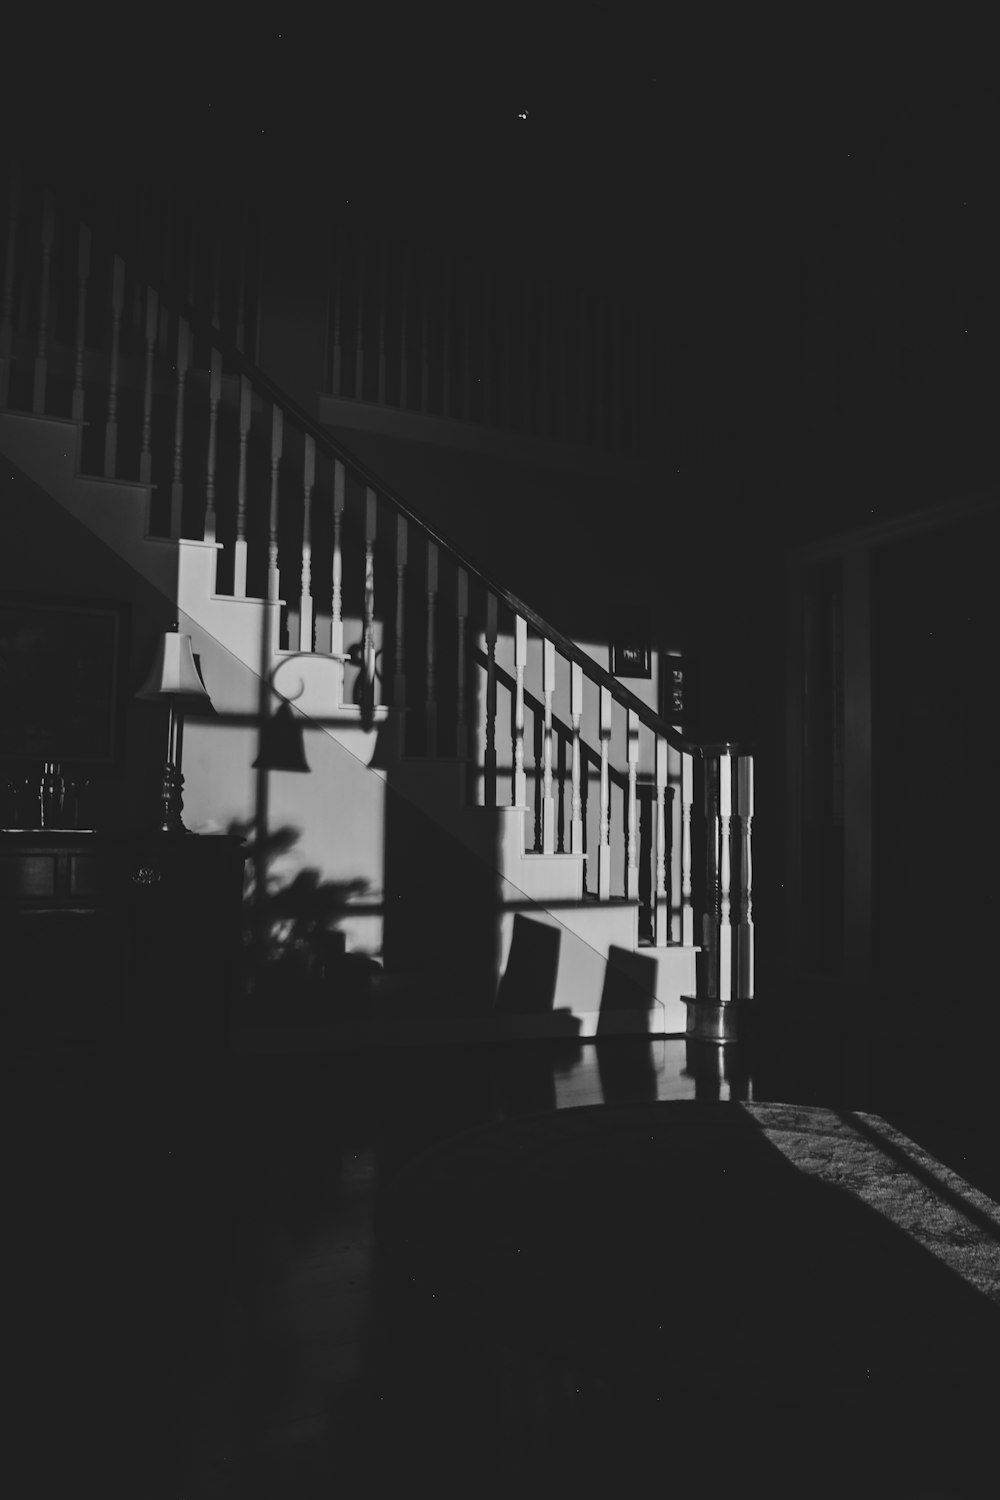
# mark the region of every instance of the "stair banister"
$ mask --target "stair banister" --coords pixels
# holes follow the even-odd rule
[[[301,580],[300,646],[310,647],[309,507],[316,449],[333,462],[334,570],[332,645],[336,651],[339,605],[340,527],[347,467],[366,490],[365,676],[370,687],[374,679],[374,580],[372,571],[376,496],[390,506],[404,535],[411,525],[426,545],[428,612],[427,687],[428,751],[434,753],[435,685],[434,611],[438,555],[442,550],[458,575],[459,671],[462,675],[462,634],[469,579],[485,590],[487,629],[487,783],[495,773],[497,607],[501,602],[512,612],[514,627],[513,793],[516,804],[525,805],[524,722],[528,631],[540,637],[543,649],[543,849],[553,852],[555,815],[552,773],[552,697],[557,653],[569,663],[573,756],[570,843],[582,842],[585,786],[579,767],[583,676],[598,689],[600,714],[599,894],[610,894],[611,784],[620,785],[623,774],[609,764],[613,703],[626,711],[625,894],[634,898],[637,890],[637,744],[640,725],[653,732],[657,811],[654,898],[658,942],[666,931],[658,916],[667,904],[666,788],[662,754],[668,745],[681,757],[681,941],[693,936],[691,834],[694,757],[704,761],[705,849],[701,938],[705,994],[722,1002],[752,994],[753,941],[750,834],[753,812],[752,758],[731,742],[700,742],[685,735],[644,704],[576,644],[489,575],[413,511],[190,304],[178,298],[159,299],[152,278],[147,278],[146,362],[158,308],[176,319],[176,390],[171,535],[182,535],[184,388],[193,335],[210,350],[209,405],[213,429],[222,360],[239,377],[239,472],[233,592],[238,598],[246,593],[246,463],[255,393],[271,411],[271,489],[268,534],[268,598],[278,599],[278,476],[286,421],[303,433],[306,456],[303,503],[307,512]],[[117,343],[123,308],[123,262],[112,248],[111,359],[104,470],[113,474],[116,439]],[[37,362],[47,358],[47,271],[52,257],[51,197],[44,195],[42,292]],[[214,447],[209,439],[206,527],[213,531]],[[11,234],[4,301],[5,334],[10,322]],[[143,395],[143,455],[148,454],[148,383]],[[457,733],[463,725],[460,693]]]
[[[221,332],[211,327],[190,301],[172,293],[165,301],[190,330],[218,350],[229,368],[283,414],[284,419],[315,439],[317,449],[346,466],[364,487],[372,489],[427,540],[438,547],[526,625],[528,629],[552,643],[561,657],[580,666],[597,688],[606,689],[616,703],[634,713],[638,721],[667,740],[674,749],[704,758],[738,750],[735,741],[700,742],[689,738],[647,706],[606,669],[523,600],[493,578],[439,530],[416,513],[362,461],[307,412]],[[146,265],[134,263],[136,275],[158,290],[159,276],[150,276]]]

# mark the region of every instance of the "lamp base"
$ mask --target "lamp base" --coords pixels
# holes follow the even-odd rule
[[[182,793],[184,777],[173,763],[167,762],[164,767],[163,775],[159,797],[160,803],[160,819],[157,830],[164,833],[190,833],[182,819],[183,798]]]

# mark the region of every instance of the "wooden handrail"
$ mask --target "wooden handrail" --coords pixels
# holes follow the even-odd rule
[[[173,289],[165,297],[159,277],[151,276],[138,251],[130,246],[129,269],[157,292],[161,305],[171,309],[188,323],[191,333],[217,350],[234,370],[248,379],[255,391],[267,398],[309,436],[326,455],[344,464],[367,487],[373,489],[427,538],[441,548],[484,587],[540,635],[551,642],[564,658],[580,666],[591,681],[609,692],[612,698],[679,751],[706,758],[725,753],[738,754],[738,744],[728,741],[708,743],[689,739],[646,705],[569,638],[489,574],[443,534],[412,510],[377,474],[314,419],[222,333],[206,322],[201,313]],[[108,235],[88,225],[107,251],[115,254],[117,247]]]

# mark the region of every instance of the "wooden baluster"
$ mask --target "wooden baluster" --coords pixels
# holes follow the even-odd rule
[[[173,474],[171,498],[170,536],[176,539],[182,535],[184,394],[190,351],[189,328],[186,320],[181,317],[178,321],[177,352],[177,388],[174,445]]]
[[[44,415],[46,394],[49,302],[51,289],[51,265],[54,240],[54,205],[51,192],[45,191],[43,201],[42,230],[42,257],[39,301],[37,350],[34,369],[32,412],[36,415]]]
[[[425,245],[423,255],[422,299],[421,314],[421,366],[420,409],[423,413],[428,411],[430,382],[429,367],[430,319],[430,282],[431,276],[429,247]]]
[[[667,789],[668,779],[668,746],[666,740],[657,735],[655,743],[655,791],[656,801],[654,919],[654,942],[657,947],[667,947],[670,937],[670,917],[668,883]]]
[[[457,685],[456,716],[456,756],[462,760],[468,753],[468,734],[466,720],[466,637],[468,613],[468,573],[464,568],[458,567],[456,579]]]
[[[312,583],[311,572],[311,513],[312,493],[315,481],[315,439],[309,434],[305,434],[304,440],[303,471],[303,528],[299,622],[299,651],[312,652],[314,648]]]
[[[598,856],[598,898],[604,900],[610,899],[610,868],[611,864],[609,756],[612,714],[612,697],[609,689],[601,687],[599,713],[600,775],[599,839]]]
[[[147,263],[146,231],[148,216],[148,203],[149,185],[144,179],[139,185],[135,241],[138,263],[143,266]],[[133,294],[131,323],[133,336],[138,337],[144,329],[144,306],[143,285],[141,281],[136,280]]]
[[[527,807],[524,741],[524,680],[527,657],[527,621],[519,615],[515,617],[515,696],[512,744],[513,750],[513,770],[512,805],[519,807]]]
[[[719,759],[720,874],[719,939],[719,1000],[724,1001],[732,1000],[732,960],[733,936],[731,924],[731,844],[732,822],[732,756],[726,752]]]
[[[377,495],[374,489],[366,486],[365,535],[365,566],[363,644],[363,708],[367,712],[373,708],[376,700],[376,684],[375,667],[376,655],[375,640],[374,573],[374,549],[376,537],[377,513]]]
[[[511,396],[513,380],[511,357],[511,327],[513,315],[513,289],[511,273],[507,272],[504,278],[503,360],[504,397],[503,414],[503,425],[509,429],[511,425]]]
[[[400,756],[405,754],[406,700],[405,649],[405,580],[408,552],[408,522],[402,515],[398,515],[396,530],[396,601],[393,699],[398,718],[398,748]]]
[[[2,311],[0,315],[0,410],[6,408],[9,395],[13,342],[13,314],[15,265],[20,197],[20,167],[15,163],[11,168],[8,198],[8,221]]]
[[[649,456],[659,455],[665,452],[660,422],[656,420],[658,403],[658,385],[654,344],[654,321],[650,318],[646,324],[646,330],[644,344],[644,374],[647,405],[646,436],[645,450]]]
[[[631,445],[632,451],[637,454],[642,453],[644,446],[644,433],[642,427],[642,421],[647,395],[642,386],[640,365],[641,349],[640,323],[634,312],[630,319],[630,343],[632,374],[632,398],[630,403]]]
[[[253,349],[251,357],[255,364],[260,365],[260,351],[262,326],[261,315],[261,310],[263,306],[264,268],[264,256],[261,242],[259,236],[254,246],[255,274],[254,279],[254,309],[253,313],[254,329]]]
[[[212,312],[211,317],[212,325],[217,330],[221,328],[221,288],[222,256],[224,232],[224,209],[223,200],[220,196],[217,204],[213,272]]]
[[[444,267],[443,290],[443,334],[442,415],[448,418],[451,414],[451,351],[452,329],[452,304],[453,294],[452,287],[451,266],[446,259]]]
[[[74,379],[71,407],[71,415],[76,420],[82,420],[84,415],[84,372],[87,292],[89,276],[91,241],[90,229],[82,223],[80,227],[77,267],[77,307]]]
[[[333,342],[331,384],[331,392],[334,397],[339,397],[342,393],[342,353],[341,330],[342,292],[344,255],[344,235],[341,229],[337,237],[334,266],[333,307]]]
[[[354,400],[364,400],[364,349],[363,345],[365,301],[365,247],[364,236],[360,235],[358,245],[356,267],[356,330],[355,345]]]
[[[177,193],[174,183],[168,183],[166,187],[162,221],[162,285],[170,287],[173,256],[173,239],[175,232],[175,213]],[[163,305],[159,313],[158,343],[165,349],[168,343],[169,323],[168,309]]]
[[[594,310],[594,320],[593,343],[597,357],[595,366],[596,376],[596,430],[601,442],[610,445],[608,441],[608,426],[606,418],[605,362],[606,330],[606,309],[603,300],[597,303]]]
[[[583,854],[583,823],[581,781],[581,726],[583,702],[583,667],[576,663],[570,663],[570,713],[572,732],[571,767],[571,802],[570,853]]]
[[[523,284],[522,306],[523,314],[523,333],[524,341],[522,353],[523,364],[522,397],[523,404],[522,425],[524,431],[532,432],[532,367],[533,349],[530,288],[527,279]]]
[[[627,836],[626,899],[638,901],[638,830],[637,807],[637,785],[639,750],[639,720],[633,712],[627,710],[626,719],[628,780],[627,805]]]
[[[550,305],[549,285],[547,279],[543,283],[539,296],[539,327],[540,345],[539,368],[540,402],[540,430],[543,437],[550,437],[548,425],[549,415],[549,400],[548,385],[550,369],[550,336],[549,323],[551,310]]]
[[[276,403],[272,409],[271,458],[271,475],[269,511],[268,573],[268,599],[273,602],[278,601],[280,594],[279,571],[279,540],[278,535],[279,513],[279,475],[283,444],[283,411]]]
[[[497,690],[496,665],[497,624],[497,598],[491,593],[486,594],[485,638],[487,657],[486,708],[486,744],[484,760],[484,805],[496,808],[497,759],[496,744]]]
[[[188,302],[192,307],[196,306],[198,286],[197,270],[198,228],[199,211],[196,197],[192,194],[191,204],[189,263],[188,292]]]
[[[342,584],[343,571],[342,550],[342,527],[345,504],[345,469],[341,460],[334,460],[333,522],[332,583],[331,608],[331,652],[337,660],[336,671],[336,693],[335,704],[338,709],[343,706],[344,667],[342,659],[344,652],[344,634]]]
[[[222,375],[222,359],[220,351],[212,347],[210,357],[209,402],[209,428],[206,485],[206,509],[203,540],[212,542],[216,540],[217,525],[215,505],[215,478],[218,410],[221,397]]]
[[[482,351],[483,369],[483,397],[482,422],[487,425],[491,420],[492,398],[491,364],[492,354],[491,343],[492,279],[488,270],[484,274],[483,331],[483,347]]]
[[[471,337],[472,303],[471,273],[467,266],[465,273],[464,288],[463,352],[463,401],[462,414],[465,421],[470,420],[471,410]]]
[[[244,195],[241,211],[237,282],[237,302],[234,341],[238,350],[243,353],[245,340],[246,309],[247,257],[247,243],[249,232],[249,199]]]
[[[754,995],[754,937],[752,903],[752,825],[754,813],[754,764],[752,756],[740,755],[737,759],[737,812],[740,822],[740,865],[738,877],[739,903],[739,922],[737,938],[737,971],[736,994],[739,999],[752,999]]]
[[[139,477],[144,484],[150,484],[153,479],[153,355],[156,351],[156,334],[159,327],[159,300],[151,287],[146,287],[145,292],[145,379],[142,385],[142,448],[139,454]]]
[[[435,611],[438,582],[438,547],[428,540],[427,549],[426,590],[427,600],[426,673],[425,713],[426,725],[425,755],[432,758],[437,752],[437,724],[435,694],[435,660],[434,656],[435,638]]]
[[[621,308],[612,304],[610,315],[612,354],[611,364],[612,398],[611,404],[612,444],[617,447],[624,447],[624,439],[622,423],[622,347]]]
[[[552,718],[553,696],[555,685],[555,644],[545,638],[543,642],[543,703],[544,709],[543,732],[542,830],[542,852],[549,855],[555,853],[555,803],[553,793],[552,763],[553,759],[553,731]]]
[[[578,313],[579,341],[579,350],[577,362],[577,418],[574,436],[578,438],[582,432],[586,432],[590,416],[587,400],[586,372],[588,361],[589,309],[586,290],[580,292],[580,301]]]
[[[241,374],[240,381],[239,429],[239,451],[236,532],[234,547],[234,574],[233,595],[238,598],[246,598],[247,568],[247,542],[246,535],[247,513],[247,458],[252,406],[252,392],[249,379]]]
[[[559,433],[563,441],[568,441],[570,434],[568,377],[568,329],[569,323],[568,290],[564,282],[561,289],[560,302],[559,359]]]
[[[693,756],[687,752],[682,752],[681,757],[681,941],[684,946],[694,946],[694,916],[692,898],[692,817],[693,795]]]
[[[719,997],[719,764],[715,757],[704,759],[705,862],[704,905],[701,923],[701,944],[703,952],[705,998],[716,1001]]]
[[[105,429],[104,468],[104,477],[115,477],[117,454],[117,417],[120,333],[124,299],[124,265],[120,257],[116,255],[113,260],[112,279],[112,297],[111,301],[112,319],[107,418]]]
[[[408,303],[409,289],[409,252],[404,248],[401,264],[401,280],[400,287],[401,305],[400,328],[400,388],[399,407],[406,410],[408,397],[408,333],[409,311]]]
[[[388,241],[383,237],[380,248],[380,282],[378,340],[377,400],[379,405],[384,405],[386,398],[386,327],[388,284]]]

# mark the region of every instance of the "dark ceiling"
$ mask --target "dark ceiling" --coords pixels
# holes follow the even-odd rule
[[[666,287],[695,336],[742,348],[799,316],[804,245],[818,227],[863,242],[869,232],[873,166],[890,124],[933,77],[980,63],[985,39],[961,32],[958,20],[916,10],[681,6],[606,0],[423,0],[365,0],[352,6],[204,7],[201,12],[96,9],[53,25],[21,16],[7,55],[20,57],[5,98],[18,144],[46,136],[90,162],[130,153],[137,170],[197,171],[211,179],[243,173],[278,212],[292,198],[330,215],[351,210],[497,238],[533,253],[547,250]]]

